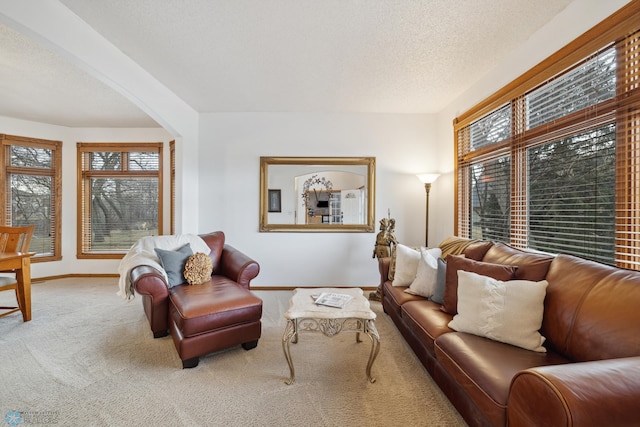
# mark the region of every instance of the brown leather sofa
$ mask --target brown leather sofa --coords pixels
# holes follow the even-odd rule
[[[184,368],[191,368],[197,366],[202,355],[241,344],[247,350],[256,347],[261,334],[262,300],[250,292],[250,283],[258,274],[260,270],[259,264],[246,255],[225,243],[224,232],[218,231],[200,236],[211,249],[210,257],[213,264],[213,272],[210,280],[202,284],[194,285],[183,284],[169,288],[162,273],[155,268],[148,265],[138,265],[130,270],[130,280],[136,292],[141,295],[144,310],[155,338],[166,336],[170,332]]]
[[[453,316],[441,310],[441,305],[422,297],[408,294],[403,287],[393,287],[389,278],[390,258],[379,258],[383,307],[438,385],[468,423],[473,426],[640,426],[640,272],[626,270],[567,255],[550,256],[521,251],[505,244],[470,240],[462,252],[468,258],[485,262],[517,266],[515,279],[548,280],[541,333],[545,338],[546,353],[535,352],[467,333],[457,332],[447,327]]]

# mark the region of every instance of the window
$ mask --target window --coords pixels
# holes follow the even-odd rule
[[[61,209],[59,189],[61,188],[61,142],[7,135],[0,135],[1,144],[0,162],[3,166],[3,172],[0,176],[0,184],[3,190],[0,196],[3,207],[1,215],[3,224],[12,226],[35,225],[29,250],[36,253],[33,262],[56,260],[61,259],[60,225]]]
[[[598,54],[594,58],[589,59],[555,79],[550,81],[526,95],[527,106],[526,110],[527,116],[527,128],[530,129],[553,121],[615,97],[616,91],[616,49],[611,47]]]
[[[119,258],[141,237],[162,234],[162,143],[125,143],[119,144],[97,143],[78,143],[78,168],[79,178],[78,193],[79,243],[78,258]]]
[[[529,247],[552,253],[567,252],[606,263],[613,263],[614,257],[615,214],[615,127],[613,123],[582,133],[550,142],[527,150],[528,186],[528,211]]]
[[[515,246],[553,253],[568,253],[622,267],[640,269],[640,148],[640,53],[640,28],[634,18],[640,11],[640,4],[634,1],[512,83],[455,120],[457,193],[456,234],[465,237],[506,241]]]
[[[503,107],[475,122],[471,124],[470,128],[471,132],[471,149],[476,150],[493,144],[494,143],[504,140],[511,135],[511,106],[510,104]]]

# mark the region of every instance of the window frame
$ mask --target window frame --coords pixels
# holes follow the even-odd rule
[[[102,252],[85,252],[83,248],[89,244],[84,240],[85,232],[85,225],[90,219],[90,203],[86,204],[83,201],[85,196],[83,182],[97,176],[112,178],[158,178],[158,235],[163,235],[163,142],[126,142],[122,143],[104,142],[77,142],[77,148],[77,259],[120,259],[126,254],[126,250]],[[147,171],[127,170],[123,161],[119,171],[99,171],[83,170],[83,155],[94,152],[118,152],[122,153],[139,152],[158,152],[158,171]]]
[[[176,210],[176,154],[175,140],[171,140],[169,143],[170,159],[170,232],[173,236],[175,234]]]
[[[634,33],[634,49],[638,44],[640,25],[640,2],[633,1],[492,95],[458,117],[453,121],[455,167],[454,234],[468,238],[471,229],[469,209],[470,205],[469,169],[474,162],[492,159],[507,154],[512,157],[510,245],[526,249],[528,240],[527,203],[527,183],[526,154],[528,148],[570,135],[581,130],[611,123],[616,123],[616,149],[629,150],[638,133],[631,135],[619,126],[632,122],[631,117],[640,106],[640,90],[635,83],[629,83],[629,89],[621,88],[625,76],[620,58],[626,58],[625,45]],[[527,94],[588,58],[595,57],[600,51],[613,45],[617,51],[617,90],[615,98],[600,102],[594,106],[565,116],[554,121],[529,130],[526,126],[526,98]],[[640,188],[640,171],[632,176],[624,165],[616,165],[616,209],[615,264],[621,267],[640,269],[640,250],[634,251],[630,242],[638,244],[630,230],[640,227],[640,217],[631,207]],[[511,136],[500,142],[472,151],[470,147],[470,125],[510,103],[513,109]],[[619,162],[632,163],[621,155]],[[629,211],[625,212],[620,205],[625,205]],[[621,224],[620,216],[624,217],[625,224]]]
[[[0,162],[3,166],[4,173],[0,174],[0,186],[3,190],[0,195],[0,202],[3,208],[0,214],[0,223],[11,226],[7,212],[12,209],[6,205],[11,202],[8,198],[8,192],[4,190],[8,184],[10,175],[15,173],[27,175],[48,176],[52,177],[52,190],[51,194],[54,218],[52,226],[53,238],[52,245],[53,255],[37,255],[31,258],[31,263],[58,261],[62,259],[61,247],[62,189],[62,141],[40,139],[13,135],[0,134]],[[48,149],[52,151],[52,165],[50,169],[13,166],[9,164],[10,160],[7,153],[13,146],[21,146]]]

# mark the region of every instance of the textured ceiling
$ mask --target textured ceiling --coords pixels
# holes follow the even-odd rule
[[[340,112],[431,113],[440,111],[569,4],[571,0],[326,0],[60,0],[66,6],[198,112]],[[0,27],[0,85],[7,95],[0,98],[0,115],[71,126],[155,126],[154,122],[125,99],[55,55],[12,30]]]
[[[100,81],[23,35],[0,24],[0,116],[10,117],[39,122],[72,127],[158,127],[158,124],[136,106]]]

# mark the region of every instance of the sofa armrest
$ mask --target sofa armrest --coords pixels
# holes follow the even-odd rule
[[[260,266],[257,262],[233,247],[229,245],[225,244],[222,253],[218,273],[236,282],[244,288],[249,289],[251,280],[253,280],[258,274],[260,270]]]
[[[637,407],[640,400],[640,357],[625,358],[539,367],[521,371],[513,378],[507,406],[508,425],[511,427],[537,425],[570,426],[587,425],[640,425],[640,412]]]
[[[169,292],[167,284],[163,274],[155,268],[148,265],[138,265],[130,270],[129,276],[132,284],[136,292],[142,295],[142,301],[144,310],[149,322],[152,331],[155,337],[166,336],[168,328],[168,316]]]
[[[142,295],[147,295],[156,298],[167,298],[169,294],[166,281],[162,273],[155,268],[148,265],[138,265],[130,270],[130,279],[136,292]]]

